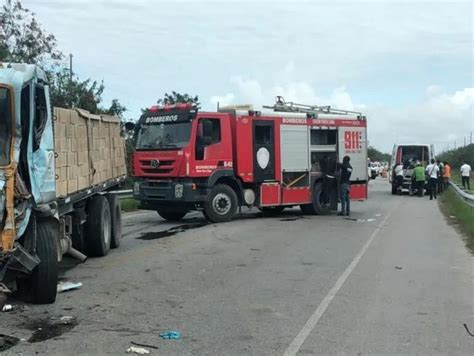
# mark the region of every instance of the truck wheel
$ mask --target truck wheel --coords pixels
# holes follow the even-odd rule
[[[313,204],[304,204],[300,205],[300,208],[303,213],[303,214],[308,215],[316,215],[316,212],[313,206]]]
[[[182,219],[188,212],[189,211],[171,211],[161,210],[157,210],[158,214],[164,219],[170,221],[178,221]]]
[[[208,196],[204,205],[205,216],[212,222],[223,222],[231,220],[235,215],[237,211],[237,196],[235,192],[232,188],[227,185],[223,184],[218,184],[212,188],[210,193]]]
[[[120,245],[122,237],[122,218],[120,200],[116,195],[112,194],[108,194],[107,199],[109,204],[111,216],[111,242],[110,244],[111,248],[118,248]]]
[[[87,235],[87,245],[88,255],[99,257],[107,255],[110,249],[112,232],[111,217],[110,207],[106,198],[100,195],[95,195],[90,201],[88,205],[88,216],[85,228]]]
[[[19,279],[17,282],[19,292],[21,296],[24,296],[27,301],[37,304],[47,304],[54,303],[56,299],[58,278],[58,249],[57,241],[59,233],[57,223],[52,220],[40,220],[36,222],[36,255],[40,258],[40,262],[32,272],[26,279]]]
[[[324,196],[326,195],[323,191],[323,184],[324,183],[320,182],[315,184],[312,194],[312,202],[313,208],[317,216],[318,215],[326,215],[330,213],[330,202],[324,202],[324,200],[328,198]]]

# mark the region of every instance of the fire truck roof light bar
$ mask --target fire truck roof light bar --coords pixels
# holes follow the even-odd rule
[[[286,102],[282,96],[277,96],[275,102],[274,106],[262,106],[265,108],[280,112],[290,112],[312,114],[316,114],[320,113],[327,114],[355,115],[357,115],[361,118],[364,118],[364,115],[360,112],[350,111],[331,108],[331,106],[324,106],[310,105],[300,104],[292,102]]]

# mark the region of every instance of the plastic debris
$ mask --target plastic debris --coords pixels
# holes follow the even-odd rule
[[[131,346],[125,351],[128,353],[132,353],[144,355],[142,354],[150,354],[150,351],[146,349],[141,347]]]
[[[59,320],[64,322],[68,322],[74,319],[74,317],[70,316],[61,316]]]
[[[161,333],[159,336],[163,339],[180,339],[181,337],[181,332],[179,331],[168,331]]]
[[[3,304],[2,311],[3,312],[7,312],[13,310],[13,306],[10,304],[5,304],[4,306]]]
[[[395,266],[394,268],[400,270],[403,268],[399,266]]]
[[[80,282],[59,282],[57,288],[57,292],[59,293],[68,291],[78,289],[82,287],[82,283]]]
[[[456,217],[457,216],[450,215],[451,220],[452,219],[455,219]]]
[[[383,215],[380,213],[377,214],[375,214],[375,217],[379,217]]]
[[[373,218],[365,220],[368,222],[372,222],[377,220]]]

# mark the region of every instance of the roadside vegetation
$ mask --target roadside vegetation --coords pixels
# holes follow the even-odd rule
[[[120,200],[121,204],[121,207],[122,211],[127,212],[129,212],[134,211],[138,209],[138,205],[136,200],[132,198],[125,198]]]
[[[448,222],[459,228],[463,233],[466,238],[465,239],[466,245],[472,254],[474,254],[474,208],[465,203],[462,199],[459,198],[453,189],[447,189],[440,197],[439,202],[441,210],[445,215]]]

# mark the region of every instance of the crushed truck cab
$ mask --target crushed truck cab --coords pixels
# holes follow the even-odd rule
[[[82,261],[89,255],[105,255],[111,247],[119,246],[121,230],[121,214],[119,200],[107,193],[125,179],[125,165],[124,144],[120,134],[120,120],[115,117],[92,115],[85,110],[54,108],[50,105],[49,87],[45,73],[36,65],[0,63],[0,281],[4,288],[17,288],[20,295],[34,303],[52,303],[56,297],[58,274],[58,263],[66,253]]]
[[[144,113],[135,126],[135,148],[132,172],[135,178],[134,195],[140,202],[142,208],[158,211],[161,216],[169,220],[181,219],[189,210],[201,210],[208,219],[215,222],[226,221],[233,217],[240,206],[256,207],[266,212],[278,212],[287,207],[298,205],[307,214],[324,214],[337,209],[339,184],[337,167],[343,156],[350,155],[353,168],[351,187],[351,199],[363,200],[367,198],[367,157],[366,118],[360,113],[330,108],[287,103],[279,96],[275,105],[267,108],[273,111],[254,111],[251,107],[244,109],[227,107],[215,112],[200,112],[190,104],[169,105],[162,107],[152,107]]]

